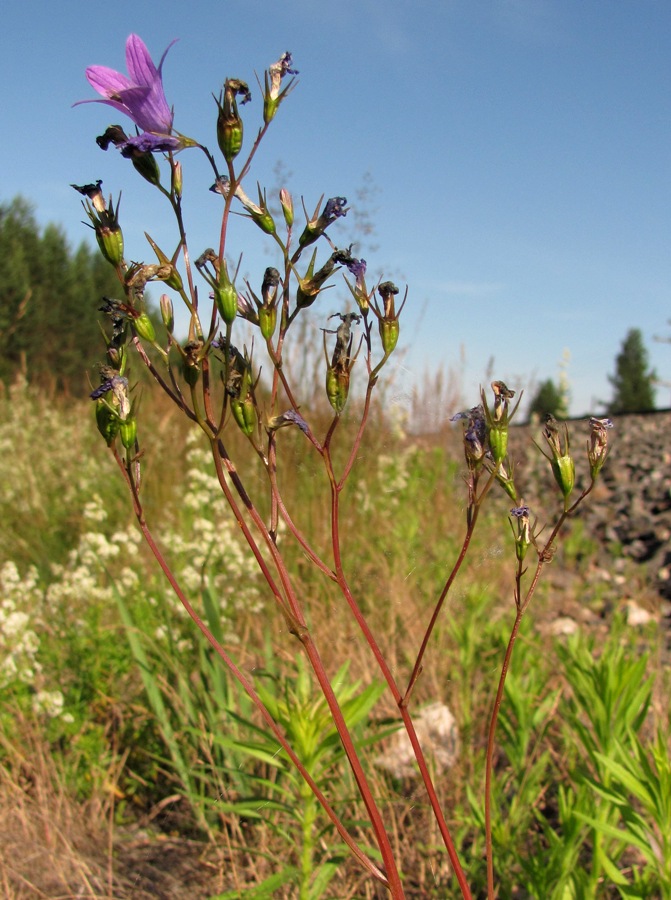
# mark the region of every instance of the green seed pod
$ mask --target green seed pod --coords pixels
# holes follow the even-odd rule
[[[277,307],[267,307],[261,306],[258,310],[259,323],[261,332],[263,337],[268,341],[273,335],[276,327],[277,317]]]
[[[95,232],[98,245],[104,258],[116,268],[123,262],[124,239],[121,229],[117,228],[97,228]]]
[[[231,399],[231,411],[236,422],[244,434],[249,437],[253,434],[257,426],[257,416],[254,402],[251,395],[247,394],[245,400]]]
[[[160,185],[160,170],[152,152],[144,152],[131,155],[131,161],[134,167],[139,174],[152,185],[156,186]]]
[[[156,337],[155,330],[152,322],[146,312],[141,312],[138,317],[133,320],[133,325],[139,337],[151,343],[155,341]]]
[[[198,382],[200,374],[200,368],[197,362],[190,360],[185,360],[182,369],[184,378],[186,382],[190,387],[194,387]]]
[[[103,398],[97,400],[95,413],[97,426],[100,433],[106,441],[108,447],[111,447],[119,431],[120,420],[112,411]]]
[[[223,320],[227,324],[231,324],[235,319],[238,309],[237,292],[234,286],[226,279],[222,279],[222,283],[215,288],[214,293],[214,297],[217,308]]]
[[[326,374],[326,391],[329,402],[336,413],[340,415],[346,404],[348,396],[350,383],[350,373],[346,370],[339,371],[335,368],[329,367]]]
[[[489,430],[489,444],[495,464],[501,463],[506,458],[508,441],[508,426],[506,422],[505,424],[492,425]]]
[[[119,423],[119,432],[122,443],[125,449],[132,449],[135,445],[137,434],[137,421],[134,416],[122,421]]]
[[[379,322],[379,331],[383,349],[386,355],[391,354],[397,345],[399,334],[399,322],[397,318],[390,319],[382,318]]]
[[[241,150],[243,141],[243,124],[238,112],[236,97],[238,95],[243,97],[242,103],[246,102],[251,96],[246,83],[237,79],[227,79],[221,96],[217,103],[219,112],[217,120],[217,138],[220,149],[225,159],[228,163],[232,162]]]
[[[552,469],[555,479],[565,499],[567,500],[573,489],[575,481],[575,466],[573,458],[568,455],[553,458],[551,461]]]
[[[227,162],[232,162],[239,153],[242,147],[243,139],[243,127],[242,120],[238,118],[234,120],[227,120],[220,116],[218,120],[217,131],[217,137],[220,149],[224,157]]]

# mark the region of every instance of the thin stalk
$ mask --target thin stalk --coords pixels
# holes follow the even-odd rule
[[[329,450],[330,438],[333,432],[330,431],[325,444],[324,458],[331,485],[331,515],[332,543],[336,575],[341,590],[371,650],[383,676],[400,711],[401,716],[415,755],[430,803],[464,900],[469,900],[472,896],[437,795],[413,722],[394,677],[372,632],[351,591],[343,569],[340,547],[340,532],[339,495],[343,485],[336,482]]]
[[[498,718],[503,697],[506,679],[522,620],[537,587],[544,565],[551,559],[554,542],[563,525],[592,490],[595,483],[593,479],[572,505],[567,507],[560,515],[549,537],[538,551],[538,562],[531,583],[522,599],[521,579],[524,574],[521,561],[517,565],[515,596],[516,614],[503,662],[489,725],[486,753],[485,788],[485,837],[487,872],[487,892],[488,900],[495,900],[491,811],[491,794],[493,778],[493,759]]]
[[[263,521],[248,495],[232,462],[227,456],[221,440],[213,440],[215,467],[219,481],[228,498],[230,494],[222,468],[222,460],[226,466],[227,472],[261,535],[272,557],[285,593],[290,612],[285,610],[288,629],[301,641],[328,705],[363,801],[366,807],[384,863],[392,897],[399,900],[405,896],[387,832],[348,728],[320,656],[307,627],[302,608],[295,594],[285,563]]]
[[[146,521],[143,509],[130,468],[115,449],[114,456],[130,489],[135,515],[144,538],[175,594],[196,626],[245,691],[292,762],[306,782],[342,838],[355,856],[373,877],[386,886],[391,886],[386,876],[366,855],[358,846],[326,799],[316,783],[298,757],[270,713],[261,700],[250,681],[237,666],[200,617],[187,598],[155,541]],[[402,898],[402,894],[394,895]]]

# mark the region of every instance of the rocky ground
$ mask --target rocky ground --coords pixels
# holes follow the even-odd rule
[[[649,414],[622,416],[614,421],[614,427],[609,433],[610,454],[595,489],[571,525],[575,534],[577,527],[584,543],[585,567],[577,572],[591,582],[600,579],[609,585],[629,611],[630,620],[642,615],[639,609],[671,625],[671,410]],[[547,500],[554,488],[549,466],[532,443],[532,437],[543,447],[541,425],[511,428],[511,450],[525,494],[524,499],[532,510],[547,508]],[[583,484],[587,469],[585,462],[589,423],[586,419],[570,422],[571,450],[576,460],[579,486]],[[579,546],[572,552],[581,553]]]

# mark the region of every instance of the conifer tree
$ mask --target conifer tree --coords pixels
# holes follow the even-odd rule
[[[25,373],[29,381],[51,390],[64,390],[78,395],[87,391],[86,369],[96,360],[100,335],[97,312],[102,295],[113,295],[119,290],[114,270],[97,252],[93,253],[84,242],[73,254],[61,229],[55,225],[39,228],[30,205],[25,199],[18,197],[9,203],[0,203],[0,381],[12,381],[20,371]]]
[[[622,344],[620,352],[616,358],[616,372],[608,378],[614,388],[614,395],[609,407],[609,413],[616,414],[639,412],[654,409],[654,382],[657,376],[653,370],[648,370],[648,353],[644,345],[641,330],[633,327],[627,334]]]
[[[550,378],[540,384],[536,393],[530,404],[529,411],[529,417],[536,415],[542,419],[546,414],[550,414],[556,417],[566,417],[566,412],[564,398],[561,391]]]

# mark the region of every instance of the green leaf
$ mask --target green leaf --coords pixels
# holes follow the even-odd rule
[[[290,866],[279,872],[275,873],[259,885],[245,890],[241,893],[237,890],[230,891],[210,897],[209,900],[272,900],[276,896],[275,892],[284,885],[297,879],[299,875],[298,867]]]

